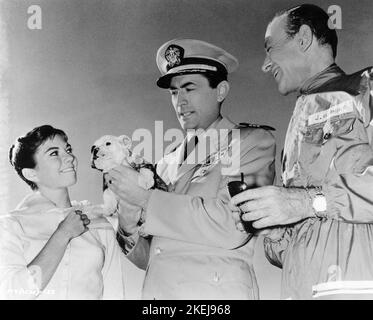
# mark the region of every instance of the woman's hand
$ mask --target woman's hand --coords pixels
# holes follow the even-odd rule
[[[88,229],[87,225],[91,222],[90,221],[87,216],[88,215],[82,214],[83,213],[79,210],[74,210],[73,208],[73,211],[69,213],[65,219],[60,223],[57,229],[57,231],[58,231],[64,235],[65,235],[68,240],[69,241],[74,238],[79,236],[89,230]]]
[[[87,216],[80,211],[70,207],[71,212],[66,217],[59,225],[56,230],[39,253],[27,266],[29,268],[40,268],[41,270],[40,274],[41,278],[36,279],[39,289],[43,290],[47,285],[54,274],[64,255],[67,246],[71,239],[79,236],[88,230],[87,226],[90,222]]]

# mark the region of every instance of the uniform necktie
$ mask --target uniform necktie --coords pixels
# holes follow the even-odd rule
[[[184,153],[183,162],[187,159],[189,155],[195,148],[198,143],[198,138],[197,136],[193,136],[185,145],[184,149]]]

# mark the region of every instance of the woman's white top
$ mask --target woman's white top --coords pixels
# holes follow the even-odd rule
[[[81,209],[91,220],[89,231],[71,240],[67,247],[63,257],[52,278],[44,290],[40,291],[41,275],[41,269],[37,267],[27,267],[30,262],[37,256],[57,228],[60,222],[67,216],[69,209],[56,208],[52,203],[37,192],[35,192],[22,201],[16,210],[5,216],[0,216],[0,299],[124,299],[124,288],[121,261],[121,251],[116,241],[115,232],[111,224],[104,218],[96,218],[91,215],[92,207],[87,202],[73,203],[74,207]]]

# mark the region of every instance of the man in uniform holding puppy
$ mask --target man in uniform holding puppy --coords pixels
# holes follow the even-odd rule
[[[118,239],[124,251],[135,264],[147,268],[143,289],[143,299],[258,299],[258,289],[253,268],[253,257],[255,242],[252,234],[239,232],[235,227],[227,185],[228,181],[239,180],[241,171],[248,180],[263,184],[272,184],[274,177],[275,142],[271,134],[259,126],[238,126],[221,115],[221,106],[229,92],[228,74],[237,68],[238,60],[224,50],[206,42],[189,39],[167,41],[157,52],[157,64],[162,75],[157,82],[158,87],[170,90],[172,104],[182,128],[186,133],[185,141],[158,163],[157,172],[168,185],[169,192],[158,190],[145,190],[137,185],[138,173],[129,167],[118,167],[109,172],[106,178],[110,189],[121,198]],[[227,154],[231,154],[230,163],[239,164],[231,171],[226,165]],[[139,207],[142,211],[141,217],[137,214]],[[220,133],[226,131],[225,140]],[[215,130],[216,135],[208,135]],[[204,150],[208,144],[209,150]]]

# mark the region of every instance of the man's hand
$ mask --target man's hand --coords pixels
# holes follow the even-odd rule
[[[141,188],[138,184],[139,173],[131,167],[119,166],[109,171],[107,175],[105,175],[105,179],[108,185],[109,189],[113,191],[119,198],[128,203],[132,205],[140,207],[146,209],[148,201],[152,191]]]
[[[243,225],[242,221],[241,216],[242,213],[240,208],[236,206],[230,201],[228,204],[228,206],[232,213],[232,216],[236,225],[236,227],[239,231],[244,232],[246,232]]]
[[[277,225],[284,225],[297,222],[309,217],[313,217],[314,213],[312,207],[311,202],[306,190],[295,188],[288,188],[272,186],[265,186],[263,187],[247,190],[235,196],[231,200],[232,204],[236,206],[242,203],[243,204],[239,206],[243,213],[241,219],[245,221],[253,221],[253,228],[260,229]]]
[[[228,206],[232,212],[232,216],[235,222],[236,226],[236,228],[240,231],[245,233],[247,232],[245,228],[243,219],[241,218],[242,214],[242,212],[240,208],[235,205],[231,202],[230,203],[229,201]],[[272,232],[272,228],[269,228],[265,229],[258,229],[256,233],[255,231],[255,236],[266,236],[266,235],[271,233]]]
[[[141,213],[143,209],[141,207],[133,205],[127,202],[120,200],[119,205],[119,211],[118,215],[119,223],[120,228],[126,233],[130,235],[136,232],[138,227],[138,223],[139,223],[141,217]]]

